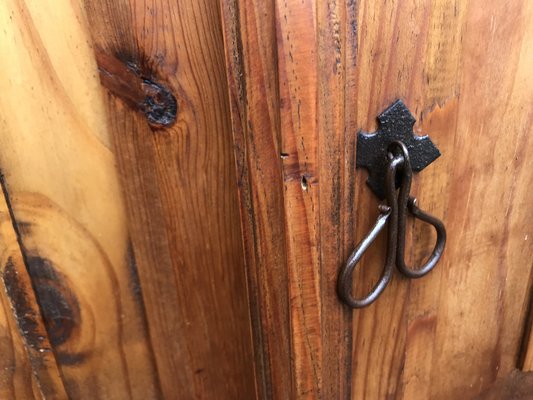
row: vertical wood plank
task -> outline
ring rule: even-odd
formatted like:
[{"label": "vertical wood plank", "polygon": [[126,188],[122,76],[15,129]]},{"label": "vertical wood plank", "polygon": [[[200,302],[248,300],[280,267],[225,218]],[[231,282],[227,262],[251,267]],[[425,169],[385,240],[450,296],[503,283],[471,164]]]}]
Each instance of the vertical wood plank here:
[{"label": "vertical wood plank", "polygon": [[84,1],[89,20],[102,84],[107,90],[109,123],[125,193],[133,246],[142,285],[152,342],[164,398],[255,398],[253,359],[237,195],[225,71],[220,10],[215,0],[168,2],[135,0],[109,1]]},{"label": "vertical wood plank", "polygon": [[279,106],[275,12],[275,1],[243,1],[221,1],[224,30],[227,69],[238,186],[240,197],[241,217],[251,311],[253,326],[257,384],[259,397],[267,399],[295,398],[290,338],[290,322],[288,300],[288,276],[285,235],[284,197],[282,179],[282,159],[288,156],[281,152]]},{"label": "vertical wood plank", "polygon": [[[428,133],[441,149],[443,156],[416,178],[414,190],[423,208],[444,218],[449,239],[443,259],[432,273],[422,280],[409,282],[398,275],[376,304],[355,314],[353,398],[384,398],[427,399],[470,398],[484,390],[497,378],[507,376],[516,366],[527,305],[532,248],[530,244],[527,221],[532,218],[526,191],[532,179],[530,149],[532,145],[528,135],[533,89],[525,72],[530,64],[533,39],[531,32],[531,6],[519,1],[507,7],[498,2],[436,0],[411,3],[361,1],[359,8],[358,82],[355,89],[358,97],[358,126],[373,131],[376,115],[396,98],[403,98],[418,120],[416,131]],[[435,239],[430,229],[417,223],[411,225],[408,257],[413,263],[422,262]],[[360,274],[353,279],[363,289],[374,281],[382,264],[381,242],[362,261]],[[373,216],[366,216],[376,203],[368,189],[359,184],[357,216],[359,238],[369,229]],[[360,183],[366,178],[365,173],[358,173]]]},{"label": "vertical wood plank", "polygon": [[[0,81],[1,96],[0,101],[0,166],[5,176],[5,189],[10,201],[26,266],[41,309],[51,346],[59,366],[67,394],[70,398],[154,398],[159,396],[159,386],[145,324],[143,305],[134,261],[130,253],[125,211],[115,166],[115,159],[110,147],[104,106],[83,10],[76,2],[60,1],[48,4],[35,1],[7,0],[0,5],[1,30],[0,63],[5,78]],[[18,259],[16,266],[20,277],[22,265]]]},{"label": "vertical wood plank", "polygon": [[281,153],[289,155],[282,162],[282,176],[283,180],[289,291],[289,306],[291,322],[291,350],[295,380],[295,398],[319,398],[322,390],[322,304],[320,292],[319,229],[319,194],[317,108],[317,86],[316,9],[314,1],[276,1],[276,12],[281,135]]},{"label": "vertical wood plank", "polygon": [[352,311],[339,301],[335,290],[339,270],[354,247],[354,230],[355,158],[354,111],[356,104],[356,97],[352,94],[353,83],[355,78],[357,29],[356,24],[356,1],[342,1],[330,0],[317,3],[318,96],[317,101],[319,193],[319,240],[320,282],[323,362],[322,369],[322,388],[321,399],[348,399],[351,395],[351,379]]},{"label": "vertical wood plank", "polygon": [[[314,2],[256,2],[222,1],[227,64],[237,165],[252,314],[257,321],[254,326],[256,346],[264,373],[257,373],[265,398],[348,398],[350,391],[350,374],[351,314],[337,299],[335,286],[338,270],[353,243],[353,199],[354,137],[353,117],[345,111],[354,107],[354,98],[344,98],[344,87],[353,85],[355,66],[355,4],[330,2],[319,5]],[[273,349],[289,349],[280,352]]]}]

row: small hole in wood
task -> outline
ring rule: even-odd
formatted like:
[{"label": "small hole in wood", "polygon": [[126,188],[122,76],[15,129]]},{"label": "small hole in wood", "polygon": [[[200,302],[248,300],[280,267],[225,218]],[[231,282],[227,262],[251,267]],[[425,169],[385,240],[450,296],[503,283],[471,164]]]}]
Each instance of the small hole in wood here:
[{"label": "small hole in wood", "polygon": [[304,176],[302,176],[301,181],[301,186],[304,191],[307,191],[308,189],[308,182],[306,177]]}]

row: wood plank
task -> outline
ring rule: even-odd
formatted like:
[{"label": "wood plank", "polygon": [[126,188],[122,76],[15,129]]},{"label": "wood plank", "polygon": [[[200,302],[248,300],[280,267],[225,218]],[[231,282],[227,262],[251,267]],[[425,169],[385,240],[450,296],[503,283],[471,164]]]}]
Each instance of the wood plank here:
[{"label": "wood plank", "polygon": [[0,398],[13,399],[41,398],[60,399],[66,399],[67,395],[45,326],[29,274],[26,268],[9,206],[5,195],[4,184],[2,181],[2,192],[0,198],[0,274],[2,282],[2,287],[0,291],[0,312],[0,348],[2,353],[0,371]]},{"label": "wood plank", "polygon": [[0,101],[0,166],[3,172],[26,263],[43,315],[50,340],[68,396],[72,398],[153,398],[159,396],[159,387],[145,325],[144,312],[133,259],[130,252],[125,210],[115,166],[115,158],[110,148],[105,109],[83,10],[76,3],[65,0],[46,5],[38,1],[7,0],[0,5],[1,36],[0,45],[0,65],[6,78],[0,81],[1,96]]},{"label": "wood plank", "polygon": [[[376,304],[357,313],[355,318],[353,392],[354,398],[384,398],[427,399],[471,398],[485,389],[498,377],[505,377],[516,367],[528,295],[532,248],[528,222],[532,216],[527,189],[531,184],[532,145],[530,132],[533,89],[527,71],[530,65],[533,40],[531,29],[532,8],[525,1],[504,5],[499,2],[433,0],[415,3],[362,1],[359,5],[358,80],[353,92],[358,95],[357,125],[366,130],[374,129],[376,115],[396,98],[403,98],[418,120],[416,131],[430,134],[444,155],[416,178],[415,191],[423,208],[444,219],[449,239],[443,259],[432,273],[421,280],[410,282],[397,276]],[[363,185],[365,173],[360,172],[357,214],[359,239],[370,227],[374,216],[367,213],[376,207],[372,194]],[[434,237],[429,228],[417,223],[411,225],[410,260],[420,263],[430,248]],[[375,279],[382,261],[382,244],[377,244],[361,265],[362,271],[355,279],[367,285]]]},{"label": "wood plank", "polygon": [[[529,302],[526,301],[524,306],[527,311],[527,315],[522,332],[523,332],[521,354],[520,354],[518,367],[522,370],[528,372],[533,371],[533,273],[531,273],[529,277]],[[529,45],[526,44],[521,56],[531,65],[533,58],[533,45],[529,44]],[[532,14],[531,6],[530,4],[527,16],[530,18],[525,22],[528,24],[528,29],[525,35],[525,40],[532,40],[531,37],[533,36],[531,24]],[[530,237],[529,233],[524,237],[524,241],[528,241]],[[530,267],[533,271],[533,260]],[[531,90],[531,82],[529,82],[529,87]]]},{"label": "wood plank", "polygon": [[319,83],[317,100],[319,197],[319,240],[320,282],[322,329],[323,372],[321,399],[348,399],[351,394],[352,356],[351,352],[352,338],[352,311],[339,301],[336,292],[338,273],[354,246],[355,213],[354,208],[355,184],[355,120],[353,111],[356,106],[356,98],[352,92],[355,81],[357,32],[356,25],[356,1],[339,2],[335,0],[317,1],[317,42]]},{"label": "wood plank", "polygon": [[287,156],[280,151],[279,95],[277,67],[273,60],[277,59],[275,15],[275,5],[273,1],[245,1],[231,0],[221,2],[224,30],[235,156],[240,202],[247,277],[253,327],[257,385],[260,398],[269,399],[294,398],[294,381],[291,356],[286,249],[281,158]]},{"label": "wood plank", "polygon": [[[352,118],[345,110],[354,106],[353,99],[338,94],[353,83],[354,75],[355,5],[326,2],[317,9],[315,2],[256,2],[222,1],[232,116],[252,313],[255,320],[255,343],[264,374],[259,376],[265,398],[346,398],[350,391],[350,312],[338,301],[334,289],[338,270],[353,243],[353,182],[354,142]],[[317,76],[326,77],[322,83],[317,80]]]},{"label": "wood plank", "polygon": [[253,355],[241,235],[225,71],[220,10],[215,0],[165,2],[88,0],[83,3],[88,17],[102,84],[107,88],[107,109],[112,137],[124,188],[134,252],[136,257],[163,396],[167,398],[255,398]]},{"label": "wood plank", "polygon": [[276,2],[277,51],[280,105],[280,145],[281,153],[289,155],[282,160],[282,177],[283,181],[288,272],[289,304],[291,323],[291,351],[295,381],[295,398],[318,398],[322,390],[323,357],[322,346],[322,302],[320,289],[319,233],[318,147],[317,106],[318,93],[317,68],[318,58],[316,46],[316,7],[313,1],[288,0]]}]

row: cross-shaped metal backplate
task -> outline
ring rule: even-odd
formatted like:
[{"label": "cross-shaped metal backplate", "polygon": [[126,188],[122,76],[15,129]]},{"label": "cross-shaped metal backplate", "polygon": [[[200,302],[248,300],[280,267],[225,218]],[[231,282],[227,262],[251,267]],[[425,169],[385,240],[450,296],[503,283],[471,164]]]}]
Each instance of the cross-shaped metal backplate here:
[{"label": "cross-shaped metal backplate", "polygon": [[413,127],[416,120],[402,101],[398,99],[378,116],[379,128],[376,132],[370,133],[359,131],[358,135],[356,159],[356,166],[366,168],[369,172],[367,183],[375,194],[382,200],[385,196],[385,180],[387,165],[387,157],[389,145],[396,140],[402,141],[408,149],[412,170],[418,173],[440,156],[440,152],[428,136],[416,136],[413,131]]}]

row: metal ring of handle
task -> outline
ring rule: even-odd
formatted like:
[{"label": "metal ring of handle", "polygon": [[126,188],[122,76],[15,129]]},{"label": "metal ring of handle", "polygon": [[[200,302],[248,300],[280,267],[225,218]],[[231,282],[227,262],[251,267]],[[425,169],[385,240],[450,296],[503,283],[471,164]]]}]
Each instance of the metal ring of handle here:
[{"label": "metal ring of handle", "polygon": [[[414,279],[419,278],[424,276],[432,270],[438,262],[444,250],[446,239],[446,232],[443,223],[435,217],[423,211],[418,207],[416,198],[409,196],[412,178],[412,171],[408,151],[405,145],[400,141],[394,141],[389,148],[392,150],[396,148],[400,150],[401,155],[404,159],[402,174],[402,182],[397,202],[398,208],[398,227],[396,264],[399,270],[406,276]],[[409,210],[414,217],[431,225],[435,228],[437,235],[436,242],[432,252],[426,263],[416,269],[408,267],[405,262],[405,244],[406,230],[407,210]]]},{"label": "metal ring of handle", "polygon": [[417,269],[410,268],[406,265],[404,260],[405,248],[405,222],[404,224],[400,218],[399,223],[397,254],[396,266],[406,276],[414,279],[422,277],[431,271],[439,261],[444,251],[446,240],[446,231],[443,223],[435,217],[423,211],[418,207],[416,198],[409,197],[408,202],[408,208],[413,216],[433,226],[437,234],[436,242],[433,250],[429,258],[423,266]]},{"label": "metal ring of handle", "polygon": [[[340,298],[352,308],[362,308],[367,306],[374,302],[379,297],[390,281],[397,252],[397,226],[398,218],[397,201],[394,195],[395,189],[395,181],[397,169],[403,166],[404,161],[403,157],[393,157],[389,162],[386,179],[388,197],[387,201],[393,206],[379,205],[380,214],[377,219],[375,224],[369,233],[356,247],[346,262],[339,275],[337,283],[337,291]],[[389,220],[387,253],[385,265],[381,277],[369,293],[363,299],[355,299],[352,295],[352,278],[354,270],[364,253],[373,242],[385,226]]]},{"label": "metal ring of handle", "polygon": [[380,207],[380,214],[377,219],[375,224],[368,234],[356,247],[348,259],[345,265],[339,275],[337,285],[337,291],[342,300],[352,308],[362,308],[369,305],[375,301],[387,286],[392,275],[394,259],[392,258],[385,266],[381,277],[371,291],[363,299],[355,299],[352,295],[352,276],[356,266],[364,253],[373,242],[385,226],[391,214],[391,207]]}]

